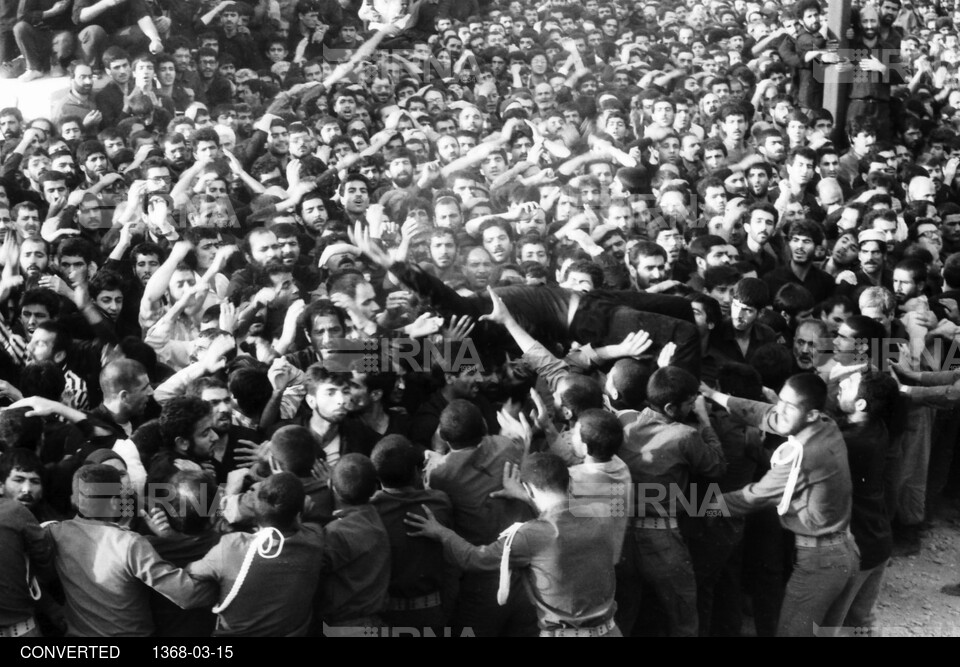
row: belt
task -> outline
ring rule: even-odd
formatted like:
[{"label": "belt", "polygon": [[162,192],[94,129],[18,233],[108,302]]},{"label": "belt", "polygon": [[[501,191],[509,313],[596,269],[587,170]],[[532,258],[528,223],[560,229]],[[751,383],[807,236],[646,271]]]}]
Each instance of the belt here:
[{"label": "belt", "polygon": [[844,543],[847,537],[847,532],[839,532],[818,536],[813,536],[795,535],[795,543],[797,547],[806,548],[813,548],[836,545]]},{"label": "belt", "polygon": [[596,626],[576,628],[572,627],[567,627],[545,630],[541,630],[539,637],[601,637],[606,635],[616,627],[615,618],[611,618],[600,625]]},{"label": "belt", "polygon": [[424,596],[413,598],[398,598],[392,597],[388,599],[386,611],[408,611],[435,608],[441,606],[441,597],[439,592],[435,592]]},{"label": "belt", "polygon": [[11,638],[20,637],[34,630],[37,626],[35,618],[31,616],[30,618],[25,621],[17,623],[12,625],[0,627],[0,638]]},{"label": "belt", "polygon": [[635,517],[631,519],[631,524],[633,528],[656,529],[678,529],[677,519],[673,517]]}]

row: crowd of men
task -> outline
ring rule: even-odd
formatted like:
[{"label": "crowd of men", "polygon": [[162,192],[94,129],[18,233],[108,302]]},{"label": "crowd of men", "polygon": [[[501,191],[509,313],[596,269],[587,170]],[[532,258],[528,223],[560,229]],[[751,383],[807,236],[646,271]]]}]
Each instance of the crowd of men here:
[{"label": "crowd of men", "polygon": [[[18,108],[0,109],[0,636],[313,636],[424,633],[489,636],[814,635],[870,632],[889,559],[918,554],[933,520],[958,489],[953,453],[960,431],[960,380],[953,344],[960,333],[960,108],[958,11],[927,1],[854,2],[843,49],[826,28],[826,7],[816,2],[585,2],[322,0],[191,3],[174,0],[3,0],[0,4],[0,73],[22,79],[70,76],[47,118],[25,118]],[[823,109],[840,80],[843,122]]]}]

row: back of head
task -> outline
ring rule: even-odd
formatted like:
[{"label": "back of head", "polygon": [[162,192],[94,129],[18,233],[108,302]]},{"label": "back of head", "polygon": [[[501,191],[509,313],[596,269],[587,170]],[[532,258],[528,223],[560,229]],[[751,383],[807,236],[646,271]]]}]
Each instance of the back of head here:
[{"label": "back of head", "polygon": [[[19,389],[24,396],[39,396],[56,401],[60,401],[66,388],[66,381],[63,371],[57,363],[51,360],[37,362],[33,362],[26,364],[21,372]],[[4,419],[0,415],[0,423]]]},{"label": "back of head", "polygon": [[475,404],[463,399],[455,399],[448,404],[441,413],[438,430],[440,437],[448,443],[453,450],[478,445],[486,433],[486,425],[481,411]]},{"label": "back of head", "polygon": [[881,356],[883,341],[886,336],[886,331],[881,323],[869,317],[862,315],[852,315],[843,322],[850,330],[854,339],[868,343],[868,359],[858,359],[857,364],[868,360],[879,361]]},{"label": "back of head", "polygon": [[139,378],[148,375],[145,367],[138,362],[127,359],[118,359],[106,365],[100,373],[100,384],[105,400],[114,397],[121,391],[129,391],[136,388]]},{"label": "back of head", "polygon": [[751,359],[751,365],[759,373],[764,386],[779,390],[790,375],[793,368],[793,359],[792,352],[783,345],[773,342],[763,344],[757,348]]},{"label": "back of head", "polygon": [[219,503],[217,497],[218,489],[208,473],[201,471],[185,470],[176,472],[169,480],[169,498],[162,501],[161,505],[167,513],[171,527],[177,532],[189,535],[197,535],[206,531],[210,526]]},{"label": "back of head", "polygon": [[338,498],[346,505],[361,505],[369,501],[376,490],[377,482],[376,471],[373,464],[369,458],[361,454],[354,453],[342,456],[333,469],[331,483]]},{"label": "back of head", "polygon": [[889,414],[899,394],[899,388],[896,381],[887,373],[869,369],[862,373],[858,392],[856,398],[866,400],[865,412],[871,415],[878,416]]},{"label": "back of head", "polygon": [[310,476],[316,457],[317,440],[312,431],[306,427],[295,425],[279,428],[273,435],[270,442],[270,452],[280,469],[285,472],[290,472],[300,479]]},{"label": "back of head", "polygon": [[26,414],[31,411],[29,407],[8,409],[0,411],[0,452],[13,448],[26,448],[33,449],[41,441],[43,429],[43,420],[39,417],[27,417]]},{"label": "back of head", "polygon": [[647,400],[650,406],[661,412],[669,403],[678,406],[699,392],[699,382],[696,377],[686,370],[673,366],[667,366],[654,372],[648,383],[647,390]]},{"label": "back of head", "polygon": [[944,263],[943,274],[945,285],[948,289],[960,289],[960,253],[955,253],[948,256]]},{"label": "back of head", "polygon": [[604,462],[611,460],[618,452],[623,443],[624,437],[623,426],[615,415],[603,409],[590,409],[582,413],[578,420],[580,438],[586,447],[588,455],[597,461]]},{"label": "back of head", "polygon": [[758,401],[763,401],[763,384],[759,372],[751,365],[733,362],[722,363],[718,377],[718,382],[720,391],[735,397]]},{"label": "back of head", "polygon": [[818,375],[814,373],[802,373],[790,377],[784,387],[789,387],[795,391],[800,401],[802,408],[807,411],[815,410],[822,411],[826,405],[827,395],[827,386],[824,380]]},{"label": "back of head", "polygon": [[82,465],[73,476],[73,500],[80,516],[87,518],[114,521],[121,517],[120,504],[122,485],[121,472],[116,468],[102,464]]},{"label": "back of head", "polygon": [[559,456],[549,453],[535,453],[525,459],[520,473],[522,482],[542,491],[564,494],[568,492],[570,481],[570,474],[567,466]]},{"label": "back of head", "polygon": [[603,390],[600,384],[592,378],[582,375],[572,374],[564,378],[560,396],[562,406],[571,412],[573,418],[577,418],[584,411],[593,408],[601,408],[603,404]]},{"label": "back of head", "polygon": [[294,474],[287,472],[282,472],[270,476],[261,483],[258,489],[255,510],[258,525],[282,528],[291,526],[295,521],[299,513],[303,510],[306,497],[303,484]]},{"label": "back of head", "polygon": [[641,409],[646,399],[647,384],[653,371],[652,364],[646,361],[640,361],[630,358],[617,360],[610,372],[611,381],[618,394],[618,403],[630,409]]},{"label": "back of head", "polygon": [[253,368],[240,368],[231,373],[229,380],[229,390],[234,399],[239,410],[246,416],[256,416],[260,414],[268,403],[272,395],[273,389],[266,371]]},{"label": "back of head", "polygon": [[371,457],[377,476],[384,487],[395,488],[412,485],[415,481],[420,457],[416,449],[408,439],[401,435],[391,434],[381,439],[374,448]]}]

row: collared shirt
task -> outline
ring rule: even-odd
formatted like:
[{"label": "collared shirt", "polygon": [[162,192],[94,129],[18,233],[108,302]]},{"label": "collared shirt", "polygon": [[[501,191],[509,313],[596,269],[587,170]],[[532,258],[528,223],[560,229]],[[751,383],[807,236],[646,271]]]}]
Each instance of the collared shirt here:
[{"label": "collared shirt", "polygon": [[154,589],[183,608],[191,608],[214,603],[217,589],[210,584],[196,581],[184,570],[175,567],[160,557],[146,538],[112,523],[82,517],[50,525],[47,529],[55,545],[55,565],[67,601],[65,609],[68,636],[93,637],[149,637],[154,629],[150,608],[149,588]]},{"label": "collared shirt", "polygon": [[409,528],[404,521],[408,512],[424,515],[422,506],[427,506],[442,525],[452,526],[452,506],[446,494],[437,490],[408,488],[377,491],[371,500],[382,520],[389,536],[391,556],[390,597],[395,598],[413,599],[440,591],[443,584],[445,565],[442,546],[435,541],[408,536]]},{"label": "collared shirt", "polygon": [[[275,543],[269,554],[279,552],[275,558],[254,557],[236,597],[219,615],[215,636],[259,636],[264,637],[307,636],[312,618],[314,594],[320,579],[321,558],[324,548],[324,532],[319,526],[307,523],[302,525],[297,531],[284,533],[283,547],[278,550]],[[190,575],[202,581],[215,582],[219,587],[218,599],[221,604],[236,584],[244,559],[257,534],[231,533],[221,537],[220,542],[200,560],[190,564],[187,569]]]},{"label": "collared shirt", "polygon": [[687,494],[691,475],[715,478],[723,474],[726,468],[719,438],[710,426],[696,428],[688,424],[676,422],[651,408],[646,408],[639,417],[625,428],[623,445],[619,454],[629,468],[633,482],[638,485],[637,492],[639,506],[634,516],[675,516],[681,505],[678,494]]},{"label": "collared shirt", "polygon": [[606,462],[589,461],[569,468],[571,480],[571,510],[575,515],[591,517],[611,517],[613,528],[617,536],[615,555],[615,561],[619,561],[627,524],[628,514],[627,509],[633,505],[633,486],[628,466],[617,456],[613,456],[611,460]]},{"label": "collared shirt", "polygon": [[335,512],[333,521],[324,527],[325,540],[322,558],[322,577],[317,591],[315,611],[327,623],[345,622],[378,614],[386,608],[391,569],[389,535],[376,509],[372,504],[344,508]]},{"label": "collared shirt", "polygon": [[28,558],[30,563],[30,574],[34,575],[41,571],[47,572],[52,566],[52,544],[30,511],[16,500],[0,497],[0,628],[28,620],[32,616],[34,604],[28,590]]},{"label": "collared shirt", "polygon": [[[847,452],[840,430],[832,420],[824,415],[793,436],[803,447],[803,456],[798,478],[786,512],[780,518],[783,527],[798,535],[817,536],[847,531],[850,525],[852,502],[852,484]],[[734,492],[723,494],[723,501],[734,516],[777,505],[783,497],[792,466],[784,465],[771,468],[760,481]],[[777,434],[775,406],[769,404],[731,397],[727,403],[730,414],[748,424],[759,427],[765,432]]]},{"label": "collared shirt", "polygon": [[[516,533],[512,543],[509,560],[511,568],[523,568],[523,579],[526,589],[536,608],[541,629],[564,627],[588,627],[606,621],[614,611],[615,572],[615,555],[619,550],[618,533],[611,518],[598,516],[586,520],[565,503],[541,513],[538,518],[524,523]],[[444,550],[448,558],[467,570],[495,571],[500,568],[506,537],[485,546],[474,546],[454,533],[446,533],[443,539]]]}]

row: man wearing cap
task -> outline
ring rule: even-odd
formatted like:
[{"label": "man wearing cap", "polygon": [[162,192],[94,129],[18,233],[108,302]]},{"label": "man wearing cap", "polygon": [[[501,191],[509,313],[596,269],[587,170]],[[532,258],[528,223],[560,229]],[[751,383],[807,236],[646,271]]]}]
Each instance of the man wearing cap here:
[{"label": "man wearing cap", "polygon": [[776,405],[735,398],[701,385],[702,395],[729,411],[736,418],[763,431],[788,438],[787,442],[774,452],[770,471],[758,482],[735,492],[723,494],[722,500],[731,516],[740,516],[776,505],[782,526],[796,535],[796,565],[788,583],[777,630],[777,636],[815,636],[841,625],[848,604],[845,599],[859,568],[859,552],[850,532],[852,505],[852,485],[846,447],[840,429],[824,412],[828,386],[815,374],[793,375],[780,391]]}]

